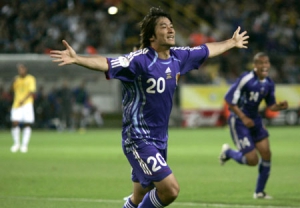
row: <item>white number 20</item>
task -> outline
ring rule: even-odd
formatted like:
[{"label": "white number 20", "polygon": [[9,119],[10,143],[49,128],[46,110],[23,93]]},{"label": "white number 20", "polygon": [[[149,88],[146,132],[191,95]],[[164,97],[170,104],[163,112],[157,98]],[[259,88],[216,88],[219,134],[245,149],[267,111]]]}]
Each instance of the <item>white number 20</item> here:
[{"label": "white number 20", "polygon": [[146,90],[147,93],[155,94],[156,92],[161,93],[165,91],[165,79],[162,77],[161,77],[156,80],[153,78],[148,79],[147,82],[147,83],[151,83],[151,84]]},{"label": "white number 20", "polygon": [[160,153],[158,153],[157,152],[156,157],[151,156],[147,158],[147,163],[150,164],[151,162],[152,161],[153,161],[152,168],[152,172],[155,172],[161,169],[161,166],[167,166],[167,164],[163,157],[162,157]]}]

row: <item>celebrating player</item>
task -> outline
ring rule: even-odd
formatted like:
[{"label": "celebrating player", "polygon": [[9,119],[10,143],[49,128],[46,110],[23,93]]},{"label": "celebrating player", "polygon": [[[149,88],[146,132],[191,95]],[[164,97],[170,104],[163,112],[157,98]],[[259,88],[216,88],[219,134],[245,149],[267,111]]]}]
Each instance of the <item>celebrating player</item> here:
[{"label": "celebrating player", "polygon": [[259,106],[262,100],[264,100],[271,111],[277,111],[287,109],[288,105],[287,101],[276,103],[274,82],[267,76],[270,68],[269,56],[261,52],[254,55],[254,70],[242,74],[231,87],[224,98],[228,104],[231,111],[231,114],[228,120],[230,128],[232,139],[238,151],[231,149],[228,144],[223,144],[220,157],[220,163],[222,165],[231,158],[241,164],[252,166],[259,164],[259,172],[257,180],[255,192],[253,197],[257,198],[269,199],[273,197],[266,194],[264,190],[270,173],[271,163],[271,154],[268,136],[268,132],[263,125],[262,120],[259,114]]},{"label": "celebrating player", "polygon": [[164,207],[172,203],[177,197],[179,193],[179,185],[167,162],[168,130],[168,123],[172,106],[172,98],[178,82],[179,76],[199,67],[207,58],[216,56],[234,47],[241,48],[246,48],[247,40],[246,31],[240,33],[240,26],[234,33],[232,37],[226,41],[211,43],[191,48],[187,47],[173,47],[175,44],[175,32],[170,15],[159,8],[151,8],[150,11],[141,22],[141,28],[140,37],[141,49],[131,53],[115,58],[108,58],[101,56],[86,57],[77,55],[65,40],[62,41],[67,50],[55,50],[51,51],[51,57],[62,66],[68,64],[76,64],[93,70],[97,70],[105,72],[107,79],[119,79],[122,84],[123,125],[122,136],[122,144],[124,153],[132,167],[133,195],[124,203],[124,208],[131,208],[142,207],[153,208]]},{"label": "celebrating player", "polygon": [[[31,130],[31,124],[34,123],[34,109],[33,107],[34,97],[33,97],[36,90],[36,82],[35,77],[27,73],[27,69],[22,63],[17,66],[18,70],[18,75],[15,79],[12,85],[12,90],[14,94],[14,101],[12,106],[11,115],[12,128],[11,131],[14,143],[11,148],[11,152],[16,152],[20,149],[21,153],[26,153],[28,150],[28,145],[30,140],[32,128]],[[22,122],[24,127],[22,134],[22,144],[20,144],[20,128],[19,123]]]}]

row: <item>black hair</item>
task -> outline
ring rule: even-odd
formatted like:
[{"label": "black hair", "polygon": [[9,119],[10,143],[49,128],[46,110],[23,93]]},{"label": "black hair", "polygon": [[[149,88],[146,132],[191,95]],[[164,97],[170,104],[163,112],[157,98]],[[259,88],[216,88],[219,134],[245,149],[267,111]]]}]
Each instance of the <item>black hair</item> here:
[{"label": "black hair", "polygon": [[154,34],[155,36],[155,27],[157,23],[157,19],[161,18],[159,17],[164,17],[168,18],[172,23],[172,19],[170,15],[162,10],[160,7],[152,7],[149,12],[140,23],[141,30],[140,35],[140,48],[144,48],[150,46],[150,39]]},{"label": "black hair", "polygon": [[253,58],[253,62],[255,63],[260,57],[269,57],[266,53],[262,52],[259,52],[255,54]]}]

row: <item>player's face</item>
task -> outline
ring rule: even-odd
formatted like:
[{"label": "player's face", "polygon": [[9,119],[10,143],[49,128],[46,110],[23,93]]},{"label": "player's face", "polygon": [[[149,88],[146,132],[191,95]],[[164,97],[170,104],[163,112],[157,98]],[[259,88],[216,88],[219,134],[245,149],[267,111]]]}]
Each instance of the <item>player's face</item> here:
[{"label": "player's face", "polygon": [[19,66],[18,64],[18,72],[21,77],[24,77],[26,75],[27,71],[26,67],[24,65],[20,64]]},{"label": "player's face", "polygon": [[261,80],[267,77],[269,72],[270,66],[271,66],[270,63],[269,58],[266,56],[261,56],[263,57],[259,57],[254,63],[255,71],[257,75]]},{"label": "player's face", "polygon": [[175,31],[173,27],[173,25],[169,19],[165,17],[160,17],[157,21],[157,23],[155,27],[155,36],[153,36],[150,40],[156,47],[165,46],[170,47],[175,45]]}]

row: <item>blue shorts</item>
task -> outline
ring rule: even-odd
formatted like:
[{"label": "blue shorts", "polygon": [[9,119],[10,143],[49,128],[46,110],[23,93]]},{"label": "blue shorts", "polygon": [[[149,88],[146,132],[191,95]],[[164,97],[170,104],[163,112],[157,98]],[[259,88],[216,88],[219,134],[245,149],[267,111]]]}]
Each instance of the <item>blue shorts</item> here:
[{"label": "blue shorts", "polygon": [[158,182],[162,180],[172,173],[171,170],[166,162],[167,158],[167,149],[161,150],[157,148],[153,145],[142,145],[142,147],[138,147],[133,149],[129,152],[124,151],[127,149],[123,146],[124,153],[132,167],[132,182],[138,182],[145,188],[153,185],[153,182]]},{"label": "blue shorts", "polygon": [[255,124],[255,126],[250,128],[247,128],[239,118],[237,118],[233,115],[231,115],[228,120],[228,122],[230,129],[232,139],[234,143],[238,150],[245,154],[255,149],[255,143],[256,143],[269,136],[268,132],[263,125],[261,117],[254,118],[253,120]]}]

